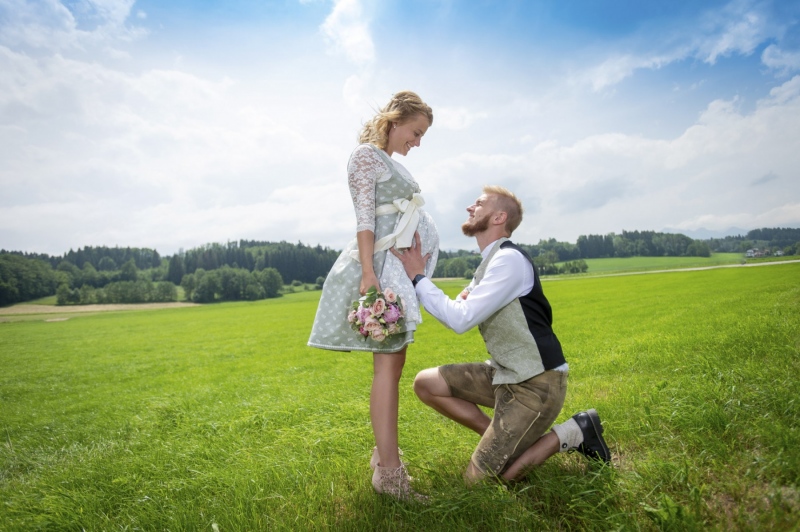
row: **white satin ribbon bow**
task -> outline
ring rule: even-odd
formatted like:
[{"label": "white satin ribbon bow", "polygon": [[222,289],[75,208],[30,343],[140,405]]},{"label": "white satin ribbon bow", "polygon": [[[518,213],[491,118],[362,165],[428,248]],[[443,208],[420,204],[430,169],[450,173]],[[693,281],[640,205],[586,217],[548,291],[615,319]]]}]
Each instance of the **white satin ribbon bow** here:
[{"label": "white satin ribbon bow", "polygon": [[[410,200],[404,198],[396,199],[392,203],[380,205],[376,209],[376,216],[391,214],[398,212],[403,213],[396,225],[394,232],[376,241],[374,247],[373,253],[387,250],[394,246],[401,249],[411,247],[416,229],[417,229],[419,221],[419,208],[425,204],[423,197],[415,192]],[[360,262],[359,252],[357,248],[350,252],[350,257],[359,262]]]}]

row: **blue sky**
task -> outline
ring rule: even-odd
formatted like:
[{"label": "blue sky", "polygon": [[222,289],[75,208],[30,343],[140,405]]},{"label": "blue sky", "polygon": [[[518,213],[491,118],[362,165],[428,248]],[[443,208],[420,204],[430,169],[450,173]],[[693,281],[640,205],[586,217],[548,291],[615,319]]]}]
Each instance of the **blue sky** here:
[{"label": "blue sky", "polygon": [[0,0],[0,248],[57,254],[86,245],[152,246],[164,255],[212,242],[244,239],[301,242],[341,248],[354,235],[355,219],[346,184],[346,164],[361,124],[398,89],[414,89],[433,107],[435,120],[419,148],[398,159],[414,174],[439,228],[444,249],[475,248],[458,230],[482,184],[503,184],[519,194],[527,213],[514,239],[528,244],[550,237],[574,243],[579,235],[639,230],[683,232],[691,236],[737,233],[760,227],[800,227],[800,6],[797,2],[740,0],[699,2],[406,0],[144,1],[120,0]]}]

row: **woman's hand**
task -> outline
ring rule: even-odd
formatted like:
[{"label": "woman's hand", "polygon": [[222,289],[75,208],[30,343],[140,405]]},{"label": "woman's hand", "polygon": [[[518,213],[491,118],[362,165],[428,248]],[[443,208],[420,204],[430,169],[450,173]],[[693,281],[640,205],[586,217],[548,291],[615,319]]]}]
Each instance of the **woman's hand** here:
[{"label": "woman's hand", "polygon": [[380,284],[378,279],[372,270],[367,272],[362,272],[362,276],[359,291],[362,296],[373,286],[380,292],[381,290]]}]

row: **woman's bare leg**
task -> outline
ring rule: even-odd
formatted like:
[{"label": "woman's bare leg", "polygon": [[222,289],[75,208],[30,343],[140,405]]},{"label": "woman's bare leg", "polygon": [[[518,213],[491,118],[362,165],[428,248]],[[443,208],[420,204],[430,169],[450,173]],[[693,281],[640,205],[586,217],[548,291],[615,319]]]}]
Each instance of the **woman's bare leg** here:
[{"label": "woman's bare leg", "polygon": [[374,373],[370,397],[370,415],[381,467],[401,467],[398,451],[398,421],[399,399],[399,383],[406,357],[406,348],[398,352],[390,354],[373,353]]}]

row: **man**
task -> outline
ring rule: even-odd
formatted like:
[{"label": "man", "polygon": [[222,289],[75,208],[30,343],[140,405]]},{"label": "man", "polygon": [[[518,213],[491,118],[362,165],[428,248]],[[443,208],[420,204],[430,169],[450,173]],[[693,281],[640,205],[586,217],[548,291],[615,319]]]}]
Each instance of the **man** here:
[{"label": "man", "polygon": [[[461,226],[465,236],[475,236],[483,258],[470,285],[453,301],[423,275],[427,256],[421,255],[419,242],[404,252],[392,251],[403,264],[425,309],[448,327],[460,334],[478,325],[491,358],[487,363],[454,364],[423,370],[415,377],[414,388],[419,398],[437,411],[481,435],[481,439],[471,458],[465,477],[469,484],[491,476],[509,480],[520,478],[530,468],[543,462],[555,453],[576,450],[590,458],[610,462],[610,453],[602,436],[603,428],[595,409],[579,413],[546,433],[561,411],[565,398],[568,367],[558,339],[552,329],[552,311],[530,257],[508,239],[522,221],[522,205],[514,194],[500,186],[485,186],[481,196],[467,210],[470,218]],[[487,416],[477,405],[494,408],[493,417]]]}]

